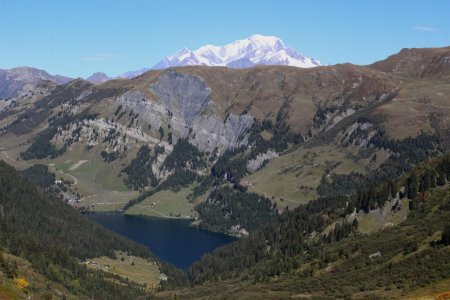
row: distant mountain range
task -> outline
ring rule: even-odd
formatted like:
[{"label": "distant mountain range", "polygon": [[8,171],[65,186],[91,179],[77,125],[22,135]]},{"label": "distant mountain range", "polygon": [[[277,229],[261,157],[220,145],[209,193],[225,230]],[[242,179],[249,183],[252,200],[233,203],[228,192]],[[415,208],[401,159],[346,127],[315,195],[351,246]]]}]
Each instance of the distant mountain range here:
[{"label": "distant mountain range", "polygon": [[111,78],[104,73],[102,72],[97,72],[93,74],[89,77],[85,79],[90,82],[95,84],[99,84],[107,81],[113,78]]},{"label": "distant mountain range", "polygon": [[320,66],[320,61],[307,57],[290,47],[287,47],[280,38],[273,36],[265,36],[257,34],[241,40],[238,40],[224,46],[219,46],[209,45],[203,46],[194,51],[184,48],[172,55],[165,57],[161,61],[151,68],[143,68],[139,70],[127,72],[119,76],[121,78],[132,78],[140,75],[150,70],[163,69],[173,67],[201,65],[210,66],[223,66],[233,68],[247,68],[259,65],[285,65],[306,68]]},{"label": "distant mountain range", "polygon": [[[321,65],[319,61],[312,58],[307,57],[290,47],[286,46],[280,38],[273,36],[267,36],[256,34],[244,39],[238,40],[223,46],[206,45],[201,47],[194,51],[184,48],[172,55],[165,57],[158,63],[152,67],[145,67],[141,69],[127,72],[115,78],[126,78],[130,79],[138,76],[150,70],[166,69],[171,67],[190,66],[222,66],[232,68],[247,68],[259,65],[284,65],[305,68],[317,67]],[[45,71],[30,67],[20,67],[11,69],[0,69],[0,99],[9,98],[14,96],[28,84],[35,84],[41,80],[49,80],[58,84],[63,84],[72,80],[73,78],[57,75],[50,75]],[[85,79],[93,84],[100,84],[114,78],[102,72],[97,72]]]},{"label": "distant mountain range", "polygon": [[45,71],[39,69],[28,67],[17,67],[19,68],[5,69],[0,69],[0,99],[7,98],[15,96],[17,92],[21,90],[27,85],[34,85],[43,80],[48,80],[58,84],[63,84],[68,82],[73,79],[68,77],[57,75],[51,75]]}]

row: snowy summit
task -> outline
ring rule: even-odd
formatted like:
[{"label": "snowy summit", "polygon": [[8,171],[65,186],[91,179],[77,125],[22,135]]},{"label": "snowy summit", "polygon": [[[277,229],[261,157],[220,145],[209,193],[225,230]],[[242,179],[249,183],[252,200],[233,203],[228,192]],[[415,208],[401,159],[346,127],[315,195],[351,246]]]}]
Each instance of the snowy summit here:
[{"label": "snowy summit", "polygon": [[125,73],[121,77],[131,78],[139,75],[151,69],[163,69],[171,67],[199,65],[212,66],[224,66],[232,68],[246,68],[258,65],[285,65],[306,68],[320,66],[320,62],[312,58],[307,57],[291,48],[286,46],[280,38],[273,36],[254,35],[244,39],[235,41],[224,46],[207,45],[193,51],[184,48],[175,54],[166,57],[153,67]]}]

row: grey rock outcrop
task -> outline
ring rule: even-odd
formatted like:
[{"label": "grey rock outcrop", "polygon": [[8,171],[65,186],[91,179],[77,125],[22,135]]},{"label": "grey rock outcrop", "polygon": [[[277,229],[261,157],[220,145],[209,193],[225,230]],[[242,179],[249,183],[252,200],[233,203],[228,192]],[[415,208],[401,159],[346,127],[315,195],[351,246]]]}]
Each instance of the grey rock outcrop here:
[{"label": "grey rock outcrop", "polygon": [[123,109],[128,109],[134,113],[139,114],[139,118],[142,122],[140,123],[150,124],[152,128],[158,129],[162,124],[163,119],[167,117],[167,110],[165,106],[157,102],[148,100],[145,96],[143,92],[139,91],[128,91],[117,98],[117,106],[122,105]]},{"label": "grey rock outcrop", "polygon": [[203,151],[211,151],[217,148],[221,152],[228,148],[232,148],[247,144],[247,132],[253,123],[253,117],[247,114],[239,116],[230,113],[225,121],[215,112],[215,107],[210,105],[210,89],[202,78],[178,73],[174,71],[168,71],[160,76],[157,81],[150,85],[149,89],[157,98],[153,100],[147,98],[144,92],[135,90],[128,91],[116,98],[116,105],[133,112],[140,121],[139,124],[149,124],[156,131],[160,126],[169,128],[173,135],[174,143],[180,137],[184,138],[189,137],[189,141]]},{"label": "grey rock outcrop", "polygon": [[202,118],[195,123],[193,127],[193,131],[194,135],[191,142],[201,150],[213,150],[217,148],[220,152],[228,148],[235,148],[243,145],[247,145],[248,138],[246,134],[252,125],[254,120],[252,116],[247,114],[239,116],[232,114],[231,113],[225,122],[224,122],[216,115]]},{"label": "grey rock outcrop", "polygon": [[278,153],[277,153],[272,150],[268,150],[266,153],[258,154],[256,158],[248,161],[247,165],[247,169],[251,172],[255,172],[261,168],[265,162],[270,160],[274,158],[279,156]]},{"label": "grey rock outcrop", "polygon": [[187,126],[190,126],[198,115],[203,112],[208,105],[211,91],[204,81],[204,80],[197,76],[187,75],[172,71],[170,71],[159,77],[158,81],[150,86],[151,91],[158,96],[161,101],[167,108],[171,114],[177,115],[183,119]]}]

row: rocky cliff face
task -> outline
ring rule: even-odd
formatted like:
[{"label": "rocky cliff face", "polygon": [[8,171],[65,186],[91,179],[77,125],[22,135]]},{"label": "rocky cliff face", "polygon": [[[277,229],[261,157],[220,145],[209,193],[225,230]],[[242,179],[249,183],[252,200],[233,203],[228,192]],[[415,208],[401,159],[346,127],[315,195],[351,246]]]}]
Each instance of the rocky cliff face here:
[{"label": "rocky cliff face", "polygon": [[157,95],[160,101],[164,104],[171,116],[175,116],[183,120],[187,127],[191,125],[196,117],[197,117],[207,108],[210,98],[211,91],[204,81],[204,80],[197,76],[183,74],[173,71],[169,71],[158,78],[158,81],[150,86],[150,90]]},{"label": "rocky cliff face", "polygon": [[252,172],[256,172],[258,170],[263,167],[264,163],[265,163],[274,158],[279,156],[279,154],[271,150],[269,150],[265,153],[259,154],[256,158],[248,161],[247,166],[248,171]]},{"label": "rocky cliff face", "polygon": [[239,116],[232,114],[231,113],[225,122],[216,115],[202,117],[192,126],[194,135],[190,141],[202,151],[211,151],[217,148],[220,153],[229,148],[235,148],[246,145],[248,137],[246,134],[248,129],[250,128],[254,121],[251,115],[246,114]]},{"label": "rocky cliff face", "polygon": [[147,127],[157,131],[161,126],[166,133],[171,132],[175,143],[178,138],[187,138],[193,144],[203,151],[214,151],[216,147],[221,153],[226,149],[247,144],[245,134],[254,122],[252,115],[244,114],[240,116],[230,113],[224,121],[217,112],[216,104],[211,101],[211,90],[201,77],[179,73],[175,71],[170,71],[158,77],[156,81],[149,85],[148,89],[157,99],[151,99],[144,91],[132,90],[126,92],[118,97],[115,103],[116,109],[120,106],[123,110],[127,110],[133,113],[139,121],[141,128]]},{"label": "rocky cliff face", "polygon": [[129,111],[138,116],[139,120],[141,120],[141,126],[148,125],[152,128],[156,130],[163,125],[163,121],[167,120],[168,113],[167,108],[163,105],[155,101],[149,101],[143,92],[134,90],[128,91],[121,95],[117,97],[117,100],[115,104],[116,110],[120,105],[123,111]]}]

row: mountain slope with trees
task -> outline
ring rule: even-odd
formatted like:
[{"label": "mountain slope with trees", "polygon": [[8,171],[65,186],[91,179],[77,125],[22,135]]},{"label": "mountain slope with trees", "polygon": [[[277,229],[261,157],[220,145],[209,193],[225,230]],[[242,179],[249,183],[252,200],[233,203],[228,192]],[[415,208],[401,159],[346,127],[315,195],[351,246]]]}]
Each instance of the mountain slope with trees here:
[{"label": "mountain slope with trees", "polygon": [[[173,279],[180,272],[167,265],[161,264],[157,258],[145,247],[101,227],[59,199],[49,194],[44,194],[35,187],[33,183],[15,171],[12,167],[0,161],[0,246],[2,251],[29,261],[32,268],[50,280],[62,286],[70,292],[82,298],[113,299],[145,299],[150,296],[142,287],[114,274],[91,270],[81,263],[88,259],[102,256],[115,257],[115,250],[121,251],[158,262],[160,269],[169,276],[169,280],[165,283],[170,285]],[[1,272],[7,272],[4,267]]]},{"label": "mountain slope with trees", "polygon": [[[304,297],[317,297],[321,299],[352,298],[370,297],[374,299],[395,298],[404,299],[420,292],[435,295],[450,291],[450,250],[448,237],[450,222],[450,156],[446,155],[419,165],[405,176],[389,181],[378,182],[349,196],[321,198],[280,215],[278,219],[263,225],[247,238],[223,247],[204,257],[187,271],[194,288],[178,290],[179,294],[188,298],[205,299],[213,292],[217,299],[235,298],[240,299],[251,299],[255,297],[275,298]],[[363,234],[358,231],[358,217],[354,218],[357,211],[367,214],[377,207],[383,207],[387,201],[408,201],[411,212],[406,220],[398,224],[370,234]],[[432,291],[435,285],[441,286],[436,293]],[[394,209],[401,209],[394,205]]]}]

